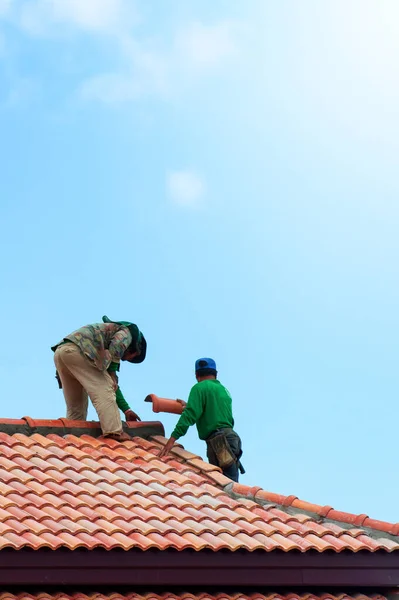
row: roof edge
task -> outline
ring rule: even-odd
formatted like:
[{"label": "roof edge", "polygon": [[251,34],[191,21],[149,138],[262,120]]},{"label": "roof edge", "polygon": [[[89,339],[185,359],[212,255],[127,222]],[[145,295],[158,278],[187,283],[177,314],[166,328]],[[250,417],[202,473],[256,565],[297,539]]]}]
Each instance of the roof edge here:
[{"label": "roof edge", "polygon": [[355,514],[339,511],[330,506],[323,506],[307,502],[299,499],[293,495],[287,496],[266,491],[260,487],[252,487],[237,483],[229,483],[223,487],[224,491],[234,498],[246,498],[252,500],[261,505],[274,505],[284,509],[288,513],[290,508],[296,509],[296,511],[311,515],[313,517],[319,517],[319,520],[332,521],[339,523],[345,523],[353,527],[357,527],[373,531],[379,531],[384,533],[388,536],[399,536],[399,523],[393,523],[372,519],[366,514]]},{"label": "roof edge", "polygon": [[[54,434],[62,436],[70,434],[80,437],[84,435],[88,435],[96,438],[102,435],[100,423],[96,421],[76,421],[63,418],[48,420],[34,419],[28,416],[18,419],[0,419],[0,433],[11,435],[18,433],[28,436],[35,434],[46,436],[50,434]],[[158,421],[143,422],[138,421],[136,422],[122,422],[123,430],[131,437],[140,437],[146,439],[154,436],[166,434],[162,423]]]},{"label": "roof edge", "polygon": [[139,586],[163,588],[202,586],[205,580],[208,586],[249,586],[256,589],[261,586],[305,589],[325,587],[342,588],[368,588],[391,589],[399,586],[399,553],[376,552],[336,553],[265,551],[233,551],[151,550],[141,551],[134,549],[127,551],[115,549],[68,550],[62,547],[56,550],[40,549],[1,550],[0,555],[0,586],[5,588],[18,582],[18,586],[83,586]]},{"label": "roof edge", "polygon": [[[207,463],[200,457],[189,452],[179,445],[175,445],[171,452],[195,467],[210,479],[212,483],[234,499],[246,498],[253,501],[262,506],[276,506],[290,514],[291,509],[315,518],[320,522],[334,522],[340,524],[347,524],[349,528],[358,527],[363,529],[372,537],[376,537],[376,532],[382,532],[385,538],[394,539],[397,543],[399,535],[399,523],[391,523],[370,518],[367,514],[354,514],[336,510],[330,506],[323,506],[307,502],[299,499],[294,495],[287,496],[266,491],[262,487],[244,485],[239,483],[234,483],[222,473],[221,469]],[[167,439],[155,438],[157,442],[164,445]]]}]

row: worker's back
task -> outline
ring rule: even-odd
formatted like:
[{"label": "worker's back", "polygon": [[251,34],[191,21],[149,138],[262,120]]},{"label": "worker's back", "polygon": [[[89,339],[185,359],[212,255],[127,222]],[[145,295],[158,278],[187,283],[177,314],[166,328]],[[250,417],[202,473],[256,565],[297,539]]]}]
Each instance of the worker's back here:
[{"label": "worker's back", "polygon": [[190,397],[195,396],[200,402],[203,408],[202,413],[196,423],[199,437],[204,440],[214,431],[221,428],[233,428],[234,422],[232,411],[232,399],[230,393],[218,380],[210,379],[206,379],[196,384],[191,390]]},{"label": "worker's back", "polygon": [[234,421],[232,411],[232,399],[230,393],[217,379],[217,370],[215,361],[211,358],[201,358],[195,361],[195,374],[198,383],[192,387],[188,400],[180,417],[167,443],[161,452],[160,457],[166,456],[176,441],[185,435],[189,427],[196,424],[199,438],[206,441],[208,458],[210,463],[220,468],[225,476],[238,483],[239,472],[245,472],[240,461],[242,450],[241,440],[239,436],[234,430]]}]

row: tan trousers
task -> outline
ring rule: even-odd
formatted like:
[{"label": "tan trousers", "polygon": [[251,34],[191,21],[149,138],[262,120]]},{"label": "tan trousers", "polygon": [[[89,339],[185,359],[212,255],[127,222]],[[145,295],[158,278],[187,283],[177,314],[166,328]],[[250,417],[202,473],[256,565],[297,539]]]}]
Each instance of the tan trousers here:
[{"label": "tan trousers", "polygon": [[67,343],[58,347],[54,355],[54,361],[62,384],[67,410],[67,419],[76,420],[87,420],[88,400],[89,396],[98,415],[104,436],[111,433],[122,433],[122,425],[119,411],[116,402],[112,378],[108,373],[99,370],[84,356],[76,345],[72,343]]}]

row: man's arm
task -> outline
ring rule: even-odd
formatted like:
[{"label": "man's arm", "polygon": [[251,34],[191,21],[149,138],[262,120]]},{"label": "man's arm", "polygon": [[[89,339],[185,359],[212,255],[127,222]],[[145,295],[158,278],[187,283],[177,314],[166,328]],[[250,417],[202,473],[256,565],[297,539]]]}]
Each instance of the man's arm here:
[{"label": "man's arm", "polygon": [[119,363],[125,352],[132,342],[132,336],[128,328],[124,327],[116,332],[112,338],[111,342],[108,349],[109,354],[112,362]]},{"label": "man's arm", "polygon": [[124,397],[119,386],[116,391],[116,402],[120,410],[124,412],[126,421],[141,421],[140,417],[131,409]]},{"label": "man's arm", "polygon": [[172,448],[176,440],[173,436],[171,436],[164,447],[161,450],[159,454],[159,458],[162,458],[168,454]]},{"label": "man's arm", "polygon": [[119,409],[124,412],[127,421],[140,421],[140,417],[131,409],[124,396],[118,384],[118,380],[117,371],[119,371],[119,363],[112,362],[109,366],[108,371],[114,382],[115,390],[116,402]]},{"label": "man's arm", "polygon": [[204,407],[202,395],[198,387],[194,386],[191,391],[188,401],[181,416],[178,421],[166,445],[162,449],[159,455],[160,459],[168,454],[173,446],[176,440],[185,435],[189,427],[195,424],[201,416]]},{"label": "man's arm", "polygon": [[188,428],[196,423],[200,417],[203,411],[203,407],[202,396],[198,388],[194,386],[190,393],[189,398],[184,410],[177,423],[170,437],[174,437],[176,440],[182,437],[187,433]]}]

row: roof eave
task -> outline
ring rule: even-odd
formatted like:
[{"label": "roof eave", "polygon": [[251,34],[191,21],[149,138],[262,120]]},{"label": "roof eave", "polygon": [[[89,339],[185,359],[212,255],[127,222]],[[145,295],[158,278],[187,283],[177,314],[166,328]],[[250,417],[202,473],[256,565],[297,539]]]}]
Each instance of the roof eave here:
[{"label": "roof eave", "polygon": [[368,588],[391,589],[399,585],[399,552],[318,553],[309,551],[305,553],[275,551],[271,552],[223,551],[163,550],[131,551],[98,549],[88,550],[79,548],[73,551],[62,548],[54,551],[45,548],[38,550],[24,549],[18,550],[6,549],[0,552],[0,586],[83,586],[146,586],[152,588],[169,586],[202,586],[205,581],[207,586],[261,587],[293,587],[297,589],[324,588]]}]

